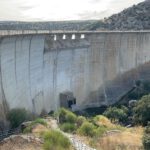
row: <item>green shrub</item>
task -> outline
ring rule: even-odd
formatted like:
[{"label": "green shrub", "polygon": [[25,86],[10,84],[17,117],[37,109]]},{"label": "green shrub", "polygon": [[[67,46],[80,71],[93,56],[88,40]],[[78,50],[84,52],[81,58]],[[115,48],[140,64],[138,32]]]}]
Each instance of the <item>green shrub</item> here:
[{"label": "green shrub", "polygon": [[54,113],[56,114],[54,115],[59,117],[59,122],[62,123],[66,122],[66,118],[67,110],[64,108],[60,108],[58,112]]},{"label": "green shrub", "polygon": [[84,122],[78,130],[77,132],[82,135],[87,136],[88,136],[92,137],[96,135],[96,131],[95,133],[96,129],[96,125],[95,127],[92,123],[86,122]]},{"label": "green shrub", "polygon": [[29,133],[31,133],[33,128],[36,124],[40,124],[46,126],[47,126],[47,122],[43,119],[41,118],[37,118],[37,119],[31,122],[23,131],[24,134]]},{"label": "green shrub", "polygon": [[110,107],[104,112],[104,116],[108,117],[108,118],[112,120],[110,121],[117,121],[122,122],[126,122],[127,118],[127,115],[126,110],[115,107]]},{"label": "green shrub", "polygon": [[143,96],[137,103],[137,104],[133,110],[134,114],[134,117],[133,115],[135,123],[138,123],[143,125],[147,125],[148,121],[150,121],[150,95],[145,95],[147,96]]},{"label": "green shrub", "polygon": [[143,140],[144,150],[150,150],[150,135],[149,134],[145,134],[143,138]]},{"label": "green shrub", "polygon": [[77,125],[77,127],[80,127],[86,120],[86,118],[82,116],[78,116],[76,121]]},{"label": "green shrub", "polygon": [[32,126],[31,125],[27,127],[23,130],[24,135],[25,134],[33,132],[32,131]]},{"label": "green shrub", "polygon": [[9,111],[7,115],[7,119],[10,121],[11,125],[12,128],[16,128],[17,127],[22,123],[27,120],[28,120],[29,116],[26,110],[22,108],[15,108],[17,109],[13,109]]},{"label": "green shrub", "polygon": [[98,127],[96,130],[95,130],[97,138],[98,137],[99,137],[103,135],[104,135],[104,132],[105,134],[107,130],[108,132],[108,128],[103,126]]},{"label": "green shrub", "polygon": [[150,150],[150,122],[147,127],[145,129],[143,139],[143,145],[145,150]]},{"label": "green shrub", "polygon": [[77,116],[71,112],[68,112],[66,115],[66,122],[73,123],[75,123],[77,118]]},{"label": "green shrub", "polygon": [[47,126],[47,122],[43,119],[42,118],[38,118],[32,122],[31,125],[32,126],[37,124],[41,124],[42,125]]},{"label": "green shrub", "polygon": [[69,123],[62,123],[64,124],[60,125],[60,129],[64,131],[64,132],[68,132],[71,133],[76,130],[76,128],[75,124]]},{"label": "green shrub", "polygon": [[43,146],[44,150],[70,150],[71,146],[71,144],[68,138],[64,136],[61,132],[53,130],[46,132],[43,134],[44,142]]},{"label": "green shrub", "polygon": [[61,108],[58,113],[59,118],[59,122],[62,123],[68,122],[69,123],[75,123],[77,118],[77,116],[72,112],[64,108]]},{"label": "green shrub", "polygon": [[127,107],[123,105],[122,105],[120,109],[122,109],[127,115],[129,112],[129,111],[128,107]]},{"label": "green shrub", "polygon": [[111,122],[106,116],[100,115],[98,115],[93,118],[94,124],[96,124],[98,126],[103,126],[108,128],[112,128],[116,126],[116,125]]}]

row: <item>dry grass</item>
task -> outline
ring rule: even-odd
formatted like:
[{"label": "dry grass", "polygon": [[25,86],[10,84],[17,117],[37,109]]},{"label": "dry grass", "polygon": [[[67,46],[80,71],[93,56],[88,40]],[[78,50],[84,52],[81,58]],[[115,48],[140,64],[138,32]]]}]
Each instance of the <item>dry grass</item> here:
[{"label": "dry grass", "polygon": [[142,140],[143,132],[143,128],[139,127],[134,127],[136,128],[126,129],[126,130],[119,133],[115,133],[109,134],[99,139],[99,142],[97,142],[96,146],[98,150],[142,150]]},{"label": "dry grass", "polygon": [[10,139],[9,139],[4,142],[0,143],[0,150],[42,150],[42,144],[38,141],[34,140],[36,139],[32,140],[27,140],[30,138],[25,138],[19,135],[14,137]]},{"label": "dry grass", "polygon": [[38,124],[34,126],[32,130],[32,133],[35,134],[41,134],[39,133],[44,132],[48,131],[48,128],[43,125],[39,124]]},{"label": "dry grass", "polygon": [[122,126],[118,124],[114,123],[113,123],[106,117],[102,115],[99,115],[94,118],[95,122],[98,126],[103,126],[111,130],[115,129],[116,130],[122,130],[126,129]]},{"label": "dry grass", "polygon": [[111,121],[106,117],[102,115],[97,115],[99,116],[96,116],[94,120],[96,121],[97,125],[101,126],[105,126],[109,128],[112,128],[116,126],[115,124],[111,123]]}]

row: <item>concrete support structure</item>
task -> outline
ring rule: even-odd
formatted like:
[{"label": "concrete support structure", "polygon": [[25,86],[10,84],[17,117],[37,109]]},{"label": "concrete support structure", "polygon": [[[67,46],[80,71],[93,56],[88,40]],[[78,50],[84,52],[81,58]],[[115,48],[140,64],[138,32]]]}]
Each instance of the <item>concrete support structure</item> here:
[{"label": "concrete support structure", "polygon": [[[0,107],[1,117],[3,117],[7,110],[10,109],[20,107],[24,107],[29,110],[39,114],[44,109],[48,112],[52,110],[56,110],[60,107],[59,94],[67,91],[72,92],[76,100],[77,106],[80,108],[92,107],[111,104],[115,102],[127,91],[134,85],[135,80],[142,79],[149,79],[150,77],[149,71],[150,51],[150,32],[75,32],[43,33],[39,32],[39,35],[37,32],[27,35],[22,33],[26,32],[20,32],[23,34],[13,35],[6,35],[1,37],[0,42]],[[74,38],[70,38],[74,35]]]}]

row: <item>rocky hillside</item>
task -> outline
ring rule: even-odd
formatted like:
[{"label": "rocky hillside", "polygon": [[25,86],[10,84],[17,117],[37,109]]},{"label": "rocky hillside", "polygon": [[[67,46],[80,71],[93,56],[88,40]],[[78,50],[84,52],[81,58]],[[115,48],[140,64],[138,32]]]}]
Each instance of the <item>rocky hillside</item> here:
[{"label": "rocky hillside", "polygon": [[126,9],[119,13],[111,16],[111,17],[104,19],[103,23],[102,21],[94,23],[91,25],[89,25],[88,30],[102,30],[102,29],[106,30],[110,29],[108,30],[149,30],[150,28],[150,0],[148,0],[133,6],[127,9]]}]

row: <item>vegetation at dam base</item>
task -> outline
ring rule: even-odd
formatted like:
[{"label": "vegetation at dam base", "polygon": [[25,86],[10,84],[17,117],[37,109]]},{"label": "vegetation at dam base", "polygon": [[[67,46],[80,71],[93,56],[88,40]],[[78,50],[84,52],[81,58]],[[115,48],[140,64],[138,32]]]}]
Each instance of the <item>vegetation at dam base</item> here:
[{"label": "vegetation at dam base", "polygon": [[144,148],[145,150],[149,150],[150,148],[150,124],[148,124],[148,125],[145,129],[143,138],[143,142]]},{"label": "vegetation at dam base", "polygon": [[[8,114],[8,118],[13,128],[18,126],[25,121],[30,120],[34,121],[29,121],[26,125],[22,130],[24,134],[33,134],[34,128],[41,124],[43,131],[39,130],[38,136],[45,142],[41,145],[41,149],[48,150],[52,149],[57,150],[74,150],[70,142],[65,135],[61,133],[61,132],[79,136],[83,141],[92,147],[96,148],[98,150],[114,150],[118,149],[123,150],[136,150],[134,149],[149,150],[150,148],[150,123],[149,125],[150,117],[150,95],[146,95],[139,99],[136,103],[133,103],[128,106],[122,105],[108,107],[104,112],[104,113],[91,116],[82,115],[78,113],[74,113],[69,110],[64,108],[60,108],[59,111],[52,113],[51,112],[49,116],[43,109],[41,116],[44,116],[44,118],[37,118],[32,116],[24,109],[15,109],[11,110]],[[58,130],[53,129],[49,127],[49,123],[45,118],[50,117],[58,121]]]},{"label": "vegetation at dam base", "polygon": [[42,135],[43,139],[44,137],[44,142],[43,146],[44,150],[52,150],[50,149],[54,150],[52,149],[57,150],[70,150],[72,149],[71,144],[68,138],[64,136],[61,132],[55,130],[51,130],[51,131],[44,132]]},{"label": "vegetation at dam base", "polygon": [[[21,127],[21,130],[24,135],[32,134],[40,124],[42,129],[38,129],[38,137],[43,140],[41,147],[41,149],[47,150],[52,149],[57,150],[73,150],[72,144],[69,141],[64,134],[65,133],[78,136],[88,145],[97,149],[98,150],[114,150],[118,149],[123,150],[136,150],[134,149],[149,150],[150,148],[150,94],[150,85],[148,81],[137,81],[134,89],[127,93],[128,94],[116,104],[109,107],[97,108],[89,109],[79,112],[72,112],[69,110],[64,108],[60,108],[57,112],[53,112],[47,113],[44,109],[39,116],[27,111],[23,108],[11,109],[7,115],[7,119],[9,120],[11,129]],[[57,120],[57,125],[59,130],[54,129],[49,126],[53,123],[49,123],[47,119],[49,117],[53,120]],[[57,147],[53,147],[54,145],[58,145]],[[67,143],[64,146],[63,143]]]}]

